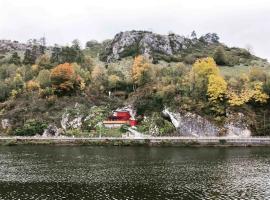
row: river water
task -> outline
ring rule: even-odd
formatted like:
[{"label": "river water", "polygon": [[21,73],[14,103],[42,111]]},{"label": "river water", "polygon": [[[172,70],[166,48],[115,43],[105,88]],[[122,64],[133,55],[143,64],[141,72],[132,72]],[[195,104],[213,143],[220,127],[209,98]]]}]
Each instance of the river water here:
[{"label": "river water", "polygon": [[0,147],[0,199],[10,200],[15,199],[68,199],[72,200],[91,199],[95,200],[104,199],[122,199],[126,200],[141,199],[153,200],[158,199],[233,199],[270,199],[270,148],[177,148],[117,147],[85,147],[33,146],[12,146],[8,147]]}]

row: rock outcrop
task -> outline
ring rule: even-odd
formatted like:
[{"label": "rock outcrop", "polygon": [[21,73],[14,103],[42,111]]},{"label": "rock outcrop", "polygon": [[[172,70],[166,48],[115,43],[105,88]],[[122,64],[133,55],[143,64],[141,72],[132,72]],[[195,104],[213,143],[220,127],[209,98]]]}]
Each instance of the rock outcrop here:
[{"label": "rock outcrop", "polygon": [[189,112],[181,113],[175,113],[171,112],[167,109],[166,108],[163,112],[164,115],[170,118],[171,121],[177,130],[178,134],[182,136],[218,136],[219,134],[220,128],[215,125],[206,119],[198,115]]},{"label": "rock outcrop", "polygon": [[250,131],[247,123],[244,114],[240,113],[229,113],[223,126],[218,126],[206,119],[196,114],[188,112],[172,112],[167,109],[166,108],[163,112],[164,115],[169,118],[177,130],[177,133],[181,136],[222,136],[248,137],[251,135],[251,131]]},{"label": "rock outcrop", "polygon": [[9,119],[2,119],[1,122],[1,127],[4,131],[5,130],[11,127],[11,125]]},{"label": "rock outcrop", "polygon": [[56,136],[60,136],[61,132],[55,125],[49,125],[47,129],[45,129],[42,135],[44,137]]},{"label": "rock outcrop", "polygon": [[224,125],[225,128],[227,132],[228,137],[229,136],[242,136],[247,137],[251,136],[251,131],[250,131],[246,122],[246,119],[243,113],[228,113],[227,116],[226,121]]},{"label": "rock outcrop", "polygon": [[41,46],[45,47],[46,45],[46,40],[45,38],[41,38],[39,39],[31,39],[26,42],[28,43],[22,43],[17,41],[7,40],[4,39],[0,40],[0,53],[4,53],[3,54],[10,52],[21,51],[25,51],[26,49],[30,49],[34,46]]},{"label": "rock outcrop", "polygon": [[78,115],[73,117],[68,113],[64,113],[62,116],[61,122],[61,126],[64,130],[71,129],[69,128],[73,129],[77,129],[81,128],[82,124],[82,120],[83,116],[78,114]]},{"label": "rock outcrop", "polygon": [[117,34],[111,42],[109,42],[101,56],[101,60],[108,62],[115,61],[127,56],[132,56],[138,54],[142,54],[146,56],[153,57],[157,54],[168,56],[172,56],[182,52],[184,50],[196,45],[197,42],[202,41],[207,44],[214,43],[218,43],[218,35],[209,33],[199,39],[195,38],[191,39],[186,37],[174,34],[162,35],[154,33],[147,31],[127,31],[125,32],[121,32]]}]

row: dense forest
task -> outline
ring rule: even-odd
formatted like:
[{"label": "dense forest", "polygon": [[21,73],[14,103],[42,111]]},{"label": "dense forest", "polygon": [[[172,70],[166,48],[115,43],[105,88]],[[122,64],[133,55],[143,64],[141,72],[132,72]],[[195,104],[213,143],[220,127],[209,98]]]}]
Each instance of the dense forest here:
[{"label": "dense forest", "polygon": [[174,134],[175,130],[172,124],[162,115],[162,111],[166,106],[175,111],[185,111],[195,113],[218,125],[223,124],[229,112],[238,113],[243,113],[248,124],[254,135],[266,135],[270,133],[269,97],[270,93],[270,67],[266,60],[255,57],[250,49],[230,48],[219,42],[218,36],[214,35],[215,41],[207,42],[209,35],[196,38],[195,31],[189,40],[184,41],[192,47],[169,56],[159,51],[153,51],[153,54],[146,54],[137,47],[125,52],[117,59],[109,61],[107,56],[112,50],[112,44],[116,44],[114,40],[107,40],[101,43],[91,40],[83,48],[78,39],[74,40],[70,46],[48,46],[43,42],[33,42],[24,49],[1,50],[0,61],[0,118],[2,122],[1,134],[10,135],[27,135],[42,134],[43,130],[52,125],[60,127],[62,116],[66,113],[83,118],[81,126],[75,128],[71,126],[61,133],[67,135],[94,134],[99,131],[109,134],[119,134],[125,130],[109,130],[96,124],[105,119],[112,110],[125,105],[132,105],[137,111],[138,117],[143,116],[148,118],[142,117],[138,129],[146,134],[153,123],[159,128],[158,135],[169,135]]}]

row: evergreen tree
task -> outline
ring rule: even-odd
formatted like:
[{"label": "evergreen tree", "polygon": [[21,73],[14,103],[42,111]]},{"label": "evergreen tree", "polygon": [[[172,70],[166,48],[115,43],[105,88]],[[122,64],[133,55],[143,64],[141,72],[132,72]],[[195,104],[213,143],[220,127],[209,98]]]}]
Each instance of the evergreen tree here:
[{"label": "evergreen tree", "polygon": [[18,54],[17,52],[14,52],[11,57],[9,61],[10,64],[21,65],[21,59]]},{"label": "evergreen tree", "polygon": [[32,60],[31,51],[30,49],[26,49],[25,54],[24,52],[24,57],[23,64],[27,65],[29,64],[33,64],[36,62]]},{"label": "evergreen tree", "polygon": [[195,31],[192,31],[191,35],[191,39],[197,39],[197,35]]},{"label": "evergreen tree", "polygon": [[52,50],[52,52],[50,62],[53,63],[61,63],[60,57],[61,55],[61,48],[56,45],[55,45]]}]

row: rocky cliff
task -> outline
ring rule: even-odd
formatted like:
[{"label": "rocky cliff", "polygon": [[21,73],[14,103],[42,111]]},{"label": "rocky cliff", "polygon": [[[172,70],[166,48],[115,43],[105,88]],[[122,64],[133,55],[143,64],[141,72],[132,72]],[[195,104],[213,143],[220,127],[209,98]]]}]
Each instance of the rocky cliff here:
[{"label": "rocky cliff", "polygon": [[214,44],[218,44],[218,36],[215,34],[207,34],[203,36],[198,39],[196,37],[190,38],[174,34],[164,35],[154,33],[147,31],[128,31],[124,32],[121,32],[116,35],[113,40],[108,43],[101,55],[101,60],[108,62],[114,61],[128,56],[132,56],[138,54],[142,54],[154,58],[173,58],[178,59],[174,57],[195,46],[199,43],[204,43],[205,45]]},{"label": "rocky cliff", "polygon": [[188,112],[172,112],[168,109],[165,109],[163,112],[164,115],[168,117],[176,128],[177,132],[180,136],[197,136],[195,137],[202,136],[227,136],[248,137],[252,134],[247,123],[245,117],[242,113],[229,113],[225,122],[222,126],[218,126],[206,119],[196,114]]}]

